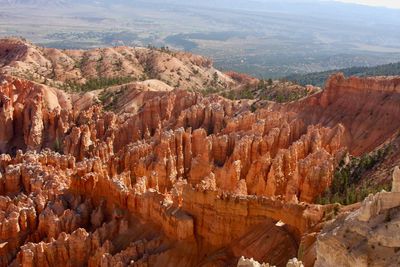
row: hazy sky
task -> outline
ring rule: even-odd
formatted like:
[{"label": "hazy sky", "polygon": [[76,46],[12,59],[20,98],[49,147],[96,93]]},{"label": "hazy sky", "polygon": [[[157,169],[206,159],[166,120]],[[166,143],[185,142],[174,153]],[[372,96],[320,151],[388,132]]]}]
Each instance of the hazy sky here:
[{"label": "hazy sky", "polygon": [[336,0],[338,1],[350,3],[355,3],[368,5],[377,6],[382,6],[392,8],[400,8],[400,0]]}]

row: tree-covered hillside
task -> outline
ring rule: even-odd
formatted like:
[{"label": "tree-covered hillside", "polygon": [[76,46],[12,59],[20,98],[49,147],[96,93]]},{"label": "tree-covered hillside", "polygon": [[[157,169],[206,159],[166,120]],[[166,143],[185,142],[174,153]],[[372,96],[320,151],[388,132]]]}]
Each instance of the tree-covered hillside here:
[{"label": "tree-covered hillside", "polygon": [[400,62],[394,63],[376,66],[374,67],[355,67],[328,71],[320,72],[305,74],[296,74],[290,75],[286,77],[287,80],[295,82],[301,85],[307,85],[309,84],[319,86],[323,86],[328,77],[334,73],[343,72],[347,76],[383,76],[400,75]]}]

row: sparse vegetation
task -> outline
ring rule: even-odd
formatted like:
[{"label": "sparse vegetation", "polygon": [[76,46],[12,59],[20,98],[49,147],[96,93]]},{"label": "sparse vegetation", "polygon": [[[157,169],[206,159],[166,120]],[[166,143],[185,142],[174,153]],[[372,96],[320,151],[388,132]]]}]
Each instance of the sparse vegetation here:
[{"label": "sparse vegetation", "polygon": [[53,146],[54,151],[59,152],[57,153],[62,153],[62,142],[58,139],[60,138],[56,138],[56,139]]},{"label": "sparse vegetation", "polygon": [[73,81],[67,81],[63,89],[74,92],[87,92],[91,91],[105,88],[110,87],[116,85],[120,85],[135,81],[135,78],[131,77],[115,77],[107,78],[103,77],[101,78],[97,78],[88,80],[86,83],[82,84],[77,83]]},{"label": "sparse vegetation", "polygon": [[[213,75],[213,79],[210,86],[201,92],[205,95],[214,94],[218,94],[228,99],[234,100],[249,99],[255,99],[256,97],[260,99],[265,100],[273,101],[281,103],[287,102],[294,101],[309,95],[315,91],[310,91],[306,88],[293,84],[294,83],[280,81],[275,83],[271,80],[262,80],[256,85],[252,84],[248,84],[241,88],[230,90],[223,89],[222,86],[220,89],[215,82],[217,76]],[[204,86],[208,85],[205,82]]]},{"label": "sparse vegetation", "polygon": [[116,91],[103,91],[99,96],[99,100],[103,106],[103,108],[107,111],[111,111],[115,110],[117,104],[119,99],[123,92],[123,91],[127,89],[126,87],[123,87]]},{"label": "sparse vegetation", "polygon": [[215,86],[217,85],[219,80],[218,73],[216,72],[213,73],[213,78],[211,83],[214,87]]},{"label": "sparse vegetation", "polygon": [[123,61],[120,59],[119,59],[112,65],[114,65],[117,71],[120,71],[121,70],[123,65]]},{"label": "sparse vegetation", "polygon": [[215,94],[219,94],[221,93],[221,89],[213,87],[207,87],[207,88],[201,91],[200,91],[203,95],[204,96]]},{"label": "sparse vegetation", "polygon": [[233,100],[248,99],[254,99],[254,95],[250,87],[246,87],[246,88],[239,90],[231,90],[223,92],[224,93],[220,94],[226,98]]},{"label": "sparse vegetation", "polygon": [[382,190],[390,190],[391,184],[376,185],[368,184],[369,183],[360,184],[361,180],[367,171],[371,170],[381,162],[391,151],[391,147],[388,146],[371,153],[366,154],[361,157],[351,157],[349,162],[346,164],[345,160],[341,161],[335,172],[331,186],[325,191],[323,195],[318,198],[316,202],[319,204],[324,204],[339,203],[345,205],[352,204],[361,201],[371,193],[376,193]]},{"label": "sparse vegetation", "polygon": [[194,67],[192,67],[192,72],[194,75],[198,75],[199,74],[199,70]]},{"label": "sparse vegetation", "polygon": [[144,76],[145,74],[146,79],[153,79],[157,78],[157,72],[154,67],[154,53],[152,50],[147,56],[141,63],[143,66]]},{"label": "sparse vegetation", "polygon": [[261,79],[257,87],[260,92],[259,97],[263,100],[276,101],[274,102],[282,103],[294,101],[300,99],[309,95],[312,93],[305,88],[289,82],[285,81],[280,81],[274,84],[271,78],[266,81]]},{"label": "sparse vegetation", "polygon": [[88,58],[83,56],[83,57],[79,59],[79,60],[75,62],[75,68],[82,69],[82,67],[84,67],[88,62]]},{"label": "sparse vegetation", "polygon": [[[176,53],[173,51],[167,46],[165,46],[157,47],[151,44],[148,44],[147,47],[148,49],[153,51],[157,51],[168,54],[172,56],[175,56]],[[171,59],[167,59],[168,61]]]}]

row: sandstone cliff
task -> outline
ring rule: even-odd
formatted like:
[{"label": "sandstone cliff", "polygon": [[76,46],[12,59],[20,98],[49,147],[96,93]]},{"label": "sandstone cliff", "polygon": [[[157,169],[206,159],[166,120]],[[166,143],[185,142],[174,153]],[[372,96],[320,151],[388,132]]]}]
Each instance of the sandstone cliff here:
[{"label": "sandstone cliff", "polygon": [[400,114],[400,106],[398,105],[400,98],[400,77],[378,77],[364,78],[352,77],[347,79],[341,74],[335,74],[328,80],[324,91],[301,101],[282,106],[276,108],[283,110],[296,112],[307,124],[320,124],[326,127],[331,127],[340,122],[346,129],[345,134],[344,143],[354,155],[359,155],[373,150],[380,145],[397,134],[400,124],[399,120],[397,119]]}]

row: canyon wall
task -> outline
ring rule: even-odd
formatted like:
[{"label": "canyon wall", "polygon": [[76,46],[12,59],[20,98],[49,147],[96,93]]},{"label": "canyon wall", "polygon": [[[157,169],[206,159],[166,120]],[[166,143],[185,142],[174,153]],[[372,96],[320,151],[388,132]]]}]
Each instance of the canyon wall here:
[{"label": "canyon wall", "polygon": [[[379,145],[397,133],[399,126],[396,119],[399,114],[399,78],[345,79],[339,75],[331,78],[324,92],[296,103],[273,105],[252,112],[248,102],[231,101],[215,95],[206,97],[196,93],[180,90],[151,93],[137,112],[121,115],[104,111],[100,104],[82,111],[74,106],[70,95],[56,89],[12,77],[3,77],[0,86],[0,131],[0,242],[1,266],[56,266],[61,259],[68,266],[194,266],[235,266],[238,259],[242,256],[284,267],[289,259],[296,257],[300,247],[307,266],[311,266],[318,254],[336,247],[321,237],[315,246],[314,242],[325,218],[334,211],[335,205],[322,206],[313,204],[318,196],[330,186],[335,168],[347,150],[357,155]],[[397,193],[381,193],[378,203],[383,203]],[[392,242],[386,237],[378,242]],[[317,260],[317,266],[323,266],[323,262]]]},{"label": "canyon wall", "polygon": [[400,77],[376,77],[364,78],[352,77],[347,79],[341,74],[332,75],[326,83],[325,90],[320,93],[300,101],[282,106],[277,106],[276,109],[296,112],[296,114],[308,124],[320,124],[325,127],[333,127],[339,122],[346,128],[344,141],[343,145],[347,146],[351,153],[355,155],[360,155],[366,152],[370,152],[383,143],[397,134],[400,127],[400,121],[397,119],[400,114]]}]

